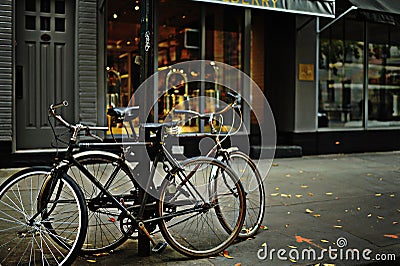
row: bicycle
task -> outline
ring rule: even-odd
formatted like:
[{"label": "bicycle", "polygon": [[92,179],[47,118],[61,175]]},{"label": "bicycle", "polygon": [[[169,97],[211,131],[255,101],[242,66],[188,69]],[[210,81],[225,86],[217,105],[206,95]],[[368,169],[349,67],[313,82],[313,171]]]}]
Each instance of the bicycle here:
[{"label": "bicycle", "polygon": [[[193,119],[198,118],[204,120],[208,120],[211,128],[211,134],[205,133],[202,135],[214,137],[215,144],[205,156],[210,156],[214,155],[214,157],[230,166],[238,176],[245,190],[246,200],[246,216],[243,227],[238,236],[242,239],[246,239],[255,235],[262,225],[265,211],[265,192],[262,177],[254,161],[246,154],[238,149],[237,147],[223,148],[223,143],[230,136],[235,134],[240,130],[242,123],[242,114],[240,108],[240,95],[235,95],[229,92],[227,94],[233,98],[233,102],[218,111],[202,114],[193,110],[187,110],[175,109],[171,112],[176,115],[183,115],[185,119],[180,119],[181,123],[185,123]],[[239,125],[234,131],[235,118],[235,114],[232,115],[232,122],[225,135],[220,139],[224,127],[223,118],[223,114],[235,109],[239,112]],[[185,117],[189,115],[189,118]]]},{"label": "bicycle", "polygon": [[[52,170],[59,174],[65,174],[73,165],[81,172],[88,182],[98,189],[99,193],[86,198],[88,208],[93,212],[103,212],[106,216],[111,211],[119,214],[113,222],[119,222],[121,230],[125,237],[129,236],[136,230],[140,233],[145,234],[153,244],[153,251],[160,252],[167,246],[165,242],[156,243],[147,228],[152,228],[157,225],[168,244],[184,255],[195,257],[207,257],[221,252],[234,241],[243,224],[246,204],[242,186],[234,172],[226,165],[214,159],[208,158],[196,158],[180,163],[173,159],[165,149],[162,141],[165,133],[162,129],[169,124],[148,124],[142,125],[156,134],[156,141],[152,144],[158,152],[152,166],[151,174],[149,178],[149,186],[145,188],[145,200],[138,202],[135,196],[135,192],[121,195],[112,194],[92,173],[73,156],[73,149],[76,143],[76,137],[80,131],[84,131],[91,135],[90,131],[99,128],[70,124],[59,115],[55,113],[55,108],[66,105],[65,103],[51,106],[50,113],[62,125],[71,130],[72,134],[64,160],[57,164]],[[160,161],[166,174],[160,186],[156,188],[152,183],[156,167]],[[40,189],[51,195],[54,191],[46,182]],[[227,224],[234,229],[228,232],[221,224]],[[118,168],[124,167],[123,160],[118,160]],[[144,212],[151,213],[150,218],[144,219]],[[46,203],[40,196],[38,201]],[[112,173],[109,177],[116,177]],[[196,222],[197,226],[192,227]],[[218,228],[216,220],[220,226]],[[222,218],[224,223],[220,222]],[[148,192],[152,189],[152,193]]]},{"label": "bicycle", "polygon": [[[0,187],[0,265],[7,265],[70,265],[77,257],[85,239],[88,221],[86,205],[82,191],[76,183],[64,170],[67,165],[62,161],[55,167],[31,167],[16,173],[6,180]],[[64,104],[52,105],[50,109],[59,107]]]}]

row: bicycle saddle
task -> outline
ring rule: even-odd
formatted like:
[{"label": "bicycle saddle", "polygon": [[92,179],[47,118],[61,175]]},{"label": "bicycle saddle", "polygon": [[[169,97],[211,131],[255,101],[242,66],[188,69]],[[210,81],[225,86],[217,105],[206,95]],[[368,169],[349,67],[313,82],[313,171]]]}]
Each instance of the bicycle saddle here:
[{"label": "bicycle saddle", "polygon": [[111,115],[109,116],[114,117],[117,119],[121,119],[132,120],[139,116],[139,106],[132,106],[130,107],[119,107],[109,108],[107,111],[107,115]]}]

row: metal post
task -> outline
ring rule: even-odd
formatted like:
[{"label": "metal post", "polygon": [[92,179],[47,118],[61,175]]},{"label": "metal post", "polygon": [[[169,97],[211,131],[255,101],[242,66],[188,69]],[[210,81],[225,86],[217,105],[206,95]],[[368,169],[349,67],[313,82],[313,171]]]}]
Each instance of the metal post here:
[{"label": "metal post", "polygon": [[[153,72],[153,49],[154,41],[153,21],[153,0],[148,0],[144,1],[140,1],[140,55],[142,59],[140,67],[140,80],[142,84]],[[149,111],[151,107],[152,92],[152,88],[141,88],[141,92],[138,96],[139,108],[139,118],[140,124],[146,123],[148,119]],[[139,230],[138,239],[138,256],[150,256],[150,242],[147,236]],[[139,156],[138,161],[139,178],[143,180],[149,177],[150,173],[150,162],[148,156]],[[139,139],[141,141],[145,141],[145,128],[140,126]],[[141,201],[146,200],[144,196],[145,192],[141,187],[139,193],[139,200]],[[137,154],[146,154],[146,147],[141,145]],[[142,217],[138,217],[139,219],[146,218],[147,213],[145,211]],[[141,182],[140,183],[145,184],[145,182]]]}]

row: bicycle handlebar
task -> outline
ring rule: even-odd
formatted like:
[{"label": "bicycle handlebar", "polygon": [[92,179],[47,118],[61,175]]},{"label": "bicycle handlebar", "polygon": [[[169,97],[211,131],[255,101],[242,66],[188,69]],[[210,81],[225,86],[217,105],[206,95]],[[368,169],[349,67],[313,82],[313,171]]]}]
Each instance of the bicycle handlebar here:
[{"label": "bicycle handlebar", "polygon": [[68,106],[68,101],[65,100],[60,103],[50,105],[49,110],[49,114],[55,118],[57,120],[64,126],[69,129],[74,131],[73,138],[76,138],[78,132],[83,130],[87,132],[87,134],[94,138],[102,140],[101,139],[101,138],[96,135],[91,133],[90,131],[92,130],[97,131],[95,130],[107,131],[109,127],[93,126],[88,126],[80,124],[78,124],[74,125],[66,121],[61,115],[56,113],[55,109]]},{"label": "bicycle handlebar", "polygon": [[190,114],[201,119],[209,119],[214,116],[216,115],[220,115],[225,113],[229,110],[233,108],[237,107],[237,103],[240,99],[242,97],[238,94],[239,95],[235,95],[229,92],[227,92],[228,95],[234,98],[234,102],[229,104],[222,109],[218,111],[210,113],[206,113],[202,114],[196,111],[190,110],[179,110],[175,109],[172,111],[176,114]]}]

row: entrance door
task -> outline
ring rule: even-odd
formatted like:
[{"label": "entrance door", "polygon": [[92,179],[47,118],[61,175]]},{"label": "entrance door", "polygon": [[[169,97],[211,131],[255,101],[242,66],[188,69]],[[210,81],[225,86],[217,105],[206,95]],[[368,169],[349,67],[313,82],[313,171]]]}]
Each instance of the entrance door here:
[{"label": "entrance door", "polygon": [[73,78],[73,35],[74,1],[68,0],[17,0],[16,5],[16,101],[17,136],[17,149],[38,148],[49,148],[53,137],[48,120],[48,108],[50,104],[67,100],[70,104],[67,108],[63,108],[62,113],[69,121],[73,121],[74,116],[73,99],[74,95]]}]

